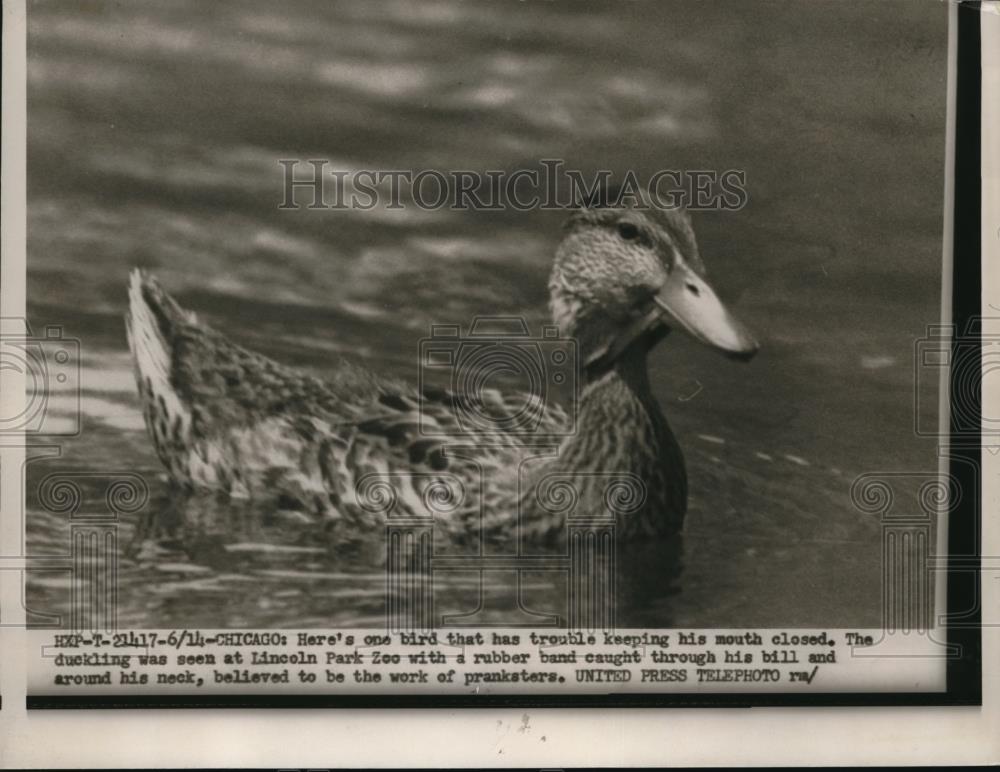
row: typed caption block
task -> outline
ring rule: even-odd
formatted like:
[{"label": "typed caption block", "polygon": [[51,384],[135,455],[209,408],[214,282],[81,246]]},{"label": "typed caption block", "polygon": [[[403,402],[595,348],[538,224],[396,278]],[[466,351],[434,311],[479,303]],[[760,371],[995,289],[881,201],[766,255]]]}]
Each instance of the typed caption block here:
[{"label": "typed caption block", "polygon": [[28,691],[35,695],[97,694],[290,693],[544,694],[595,693],[853,691],[926,691],[944,688],[945,649],[929,635],[891,641],[879,630],[632,630],[589,632],[514,629],[440,630],[420,633],[371,630],[287,631],[189,630],[185,629],[87,633],[33,631],[30,635],[33,655]]}]

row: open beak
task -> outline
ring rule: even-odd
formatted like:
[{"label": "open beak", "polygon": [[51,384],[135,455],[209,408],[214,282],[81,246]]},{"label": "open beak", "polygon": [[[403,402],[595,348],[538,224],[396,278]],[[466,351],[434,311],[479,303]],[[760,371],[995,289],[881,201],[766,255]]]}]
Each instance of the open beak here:
[{"label": "open beak", "polygon": [[759,351],[759,345],[748,329],[731,315],[707,282],[682,261],[678,261],[661,290],[653,299],[667,325],[681,328],[697,340],[731,357],[743,360],[750,360]]}]

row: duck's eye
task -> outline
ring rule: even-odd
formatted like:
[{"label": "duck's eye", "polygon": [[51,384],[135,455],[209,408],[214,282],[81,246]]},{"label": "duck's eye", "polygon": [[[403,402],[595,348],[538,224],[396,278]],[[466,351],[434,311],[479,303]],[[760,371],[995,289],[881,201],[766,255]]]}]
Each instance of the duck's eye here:
[{"label": "duck's eye", "polygon": [[639,230],[637,226],[631,223],[624,222],[618,224],[618,233],[621,238],[627,240],[635,240],[639,235]]}]

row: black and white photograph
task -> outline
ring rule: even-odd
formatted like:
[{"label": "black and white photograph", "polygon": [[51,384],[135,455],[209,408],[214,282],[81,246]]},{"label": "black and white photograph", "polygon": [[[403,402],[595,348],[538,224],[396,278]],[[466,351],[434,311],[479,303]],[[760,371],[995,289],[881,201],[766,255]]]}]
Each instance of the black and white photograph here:
[{"label": "black and white photograph", "polygon": [[[869,472],[935,473],[940,366],[914,367],[914,354],[940,324],[947,7],[939,3],[293,3],[38,3],[28,12],[28,322],[44,356],[67,339],[65,373],[31,427],[61,453],[28,464],[28,554],[68,543],[67,482],[81,486],[87,508],[108,476],[134,474],[146,504],[117,521],[117,622],[124,627],[377,627],[385,621],[387,532],[394,518],[432,521],[433,624],[567,625],[569,521],[614,516],[606,533],[617,625],[625,627],[879,627],[881,618],[882,522],[851,497],[854,480]],[[69,608],[71,575],[36,573],[27,608],[48,614]]]},{"label": "black and white photograph", "polygon": [[[992,343],[1000,334],[993,263],[997,158],[990,97],[1000,76],[986,33],[1000,40],[997,4],[950,0],[528,0],[217,0],[19,0],[3,6],[3,254],[0,306],[0,762],[17,766],[103,764],[112,738],[121,764],[212,765],[227,746],[258,766],[350,766],[441,763],[626,764],[745,762],[917,761],[942,759],[961,706],[965,761],[987,759],[996,641],[995,425]],[[906,726],[883,732],[869,708],[908,711]],[[152,744],[135,740],[168,707]]]},{"label": "black and white photograph", "polygon": [[28,629],[30,707],[59,707],[60,700],[212,694],[214,701],[288,695],[479,699],[517,695],[583,696],[791,694],[847,703],[849,695],[978,701],[978,650],[945,623],[957,613],[971,631],[979,619],[973,574],[958,575],[951,555],[978,556],[981,390],[980,255],[954,234],[971,229],[954,179],[979,163],[956,92],[958,5],[927,0],[694,2],[299,1],[151,2],[32,0],[25,5],[24,313],[3,313],[4,370],[24,381],[25,401],[2,415],[4,436],[17,436],[24,517],[4,531],[23,541],[23,626]]}]

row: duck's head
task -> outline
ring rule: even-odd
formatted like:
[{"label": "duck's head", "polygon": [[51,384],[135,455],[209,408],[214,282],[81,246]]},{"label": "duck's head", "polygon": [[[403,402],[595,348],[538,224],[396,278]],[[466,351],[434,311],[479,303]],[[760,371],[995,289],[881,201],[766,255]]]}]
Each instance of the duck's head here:
[{"label": "duck's head", "polygon": [[628,352],[644,354],[672,328],[681,329],[702,343],[737,359],[750,360],[759,347],[751,332],[730,314],[706,280],[704,268],[687,212],[652,207],[620,206],[584,206],[574,212],[565,224],[566,233],[557,250],[549,285],[552,315],[562,334],[577,340],[583,365],[589,370],[610,368]]}]

